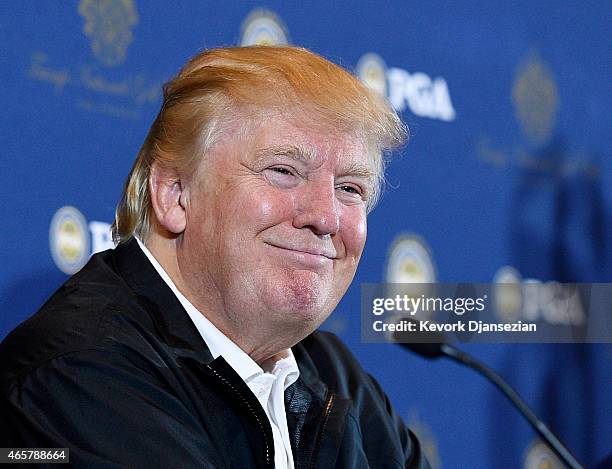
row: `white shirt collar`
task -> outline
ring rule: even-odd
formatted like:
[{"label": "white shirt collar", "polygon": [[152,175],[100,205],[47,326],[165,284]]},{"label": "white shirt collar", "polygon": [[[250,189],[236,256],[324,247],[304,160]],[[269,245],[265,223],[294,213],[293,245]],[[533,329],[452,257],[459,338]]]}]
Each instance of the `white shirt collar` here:
[{"label": "white shirt collar", "polygon": [[[255,376],[265,373],[263,369],[246,353],[225,335],[194,306],[178,289],[167,273],[140,239],[135,237],[139,246],[156,270],[178,299],[186,311],[210,350],[212,357],[216,358],[221,355],[246,383]],[[289,347],[281,360],[276,361],[271,371],[272,374],[283,377],[285,389],[296,381],[299,375],[297,363],[291,349]]]}]

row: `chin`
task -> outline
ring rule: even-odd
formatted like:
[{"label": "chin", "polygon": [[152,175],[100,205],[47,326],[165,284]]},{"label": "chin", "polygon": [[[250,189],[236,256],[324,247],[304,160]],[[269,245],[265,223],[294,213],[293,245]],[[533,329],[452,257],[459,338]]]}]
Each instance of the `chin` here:
[{"label": "chin", "polygon": [[293,275],[289,278],[280,279],[269,293],[265,299],[270,309],[279,313],[284,318],[290,318],[290,321],[298,321],[303,324],[314,325],[314,329],[329,315],[327,300],[330,294],[329,287],[329,282],[324,282],[318,275],[311,272],[304,272],[299,275]]}]

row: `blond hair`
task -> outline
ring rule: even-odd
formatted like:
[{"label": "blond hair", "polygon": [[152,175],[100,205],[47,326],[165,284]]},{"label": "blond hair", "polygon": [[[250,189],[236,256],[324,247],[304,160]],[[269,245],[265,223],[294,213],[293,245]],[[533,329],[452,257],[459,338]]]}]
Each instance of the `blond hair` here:
[{"label": "blond hair", "polygon": [[373,207],[379,196],[384,175],[384,154],[405,142],[407,133],[399,118],[384,98],[367,88],[357,79],[341,67],[303,48],[287,46],[252,46],[248,47],[212,49],[202,52],[189,61],[176,77],[164,86],[164,99],[160,112],[151,127],[126,182],[116,213],[112,229],[113,238],[116,243],[125,242],[135,235],[145,240],[150,229],[152,209],[148,181],[152,164],[156,162],[181,174],[189,174],[217,140],[231,116],[237,116],[239,108],[250,107],[266,109],[286,107],[293,104],[306,109],[307,114],[319,116],[325,123],[347,131],[355,131],[371,149],[371,155],[376,182],[372,197],[368,201],[368,211]]}]

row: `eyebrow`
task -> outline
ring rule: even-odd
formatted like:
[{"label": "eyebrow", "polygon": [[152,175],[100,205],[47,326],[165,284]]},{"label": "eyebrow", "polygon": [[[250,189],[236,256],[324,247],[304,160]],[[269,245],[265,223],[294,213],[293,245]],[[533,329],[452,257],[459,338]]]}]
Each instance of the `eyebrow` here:
[{"label": "eyebrow", "polygon": [[370,179],[374,179],[374,174],[370,167],[356,162],[352,162],[343,172],[343,175],[347,175],[361,177]]},{"label": "eyebrow", "polygon": [[256,150],[255,155],[257,160],[272,156],[285,156],[297,161],[301,161],[305,162],[314,160],[316,157],[316,153],[311,149],[298,145],[274,145],[272,146],[266,147]]},{"label": "eyebrow", "polygon": [[[298,145],[275,145],[259,149],[254,153],[257,160],[264,159],[273,156],[285,156],[296,161],[304,162],[313,161],[316,157],[316,152],[309,148]],[[342,172],[343,177],[347,175],[372,179],[374,178],[374,174],[370,166],[352,161]]]}]

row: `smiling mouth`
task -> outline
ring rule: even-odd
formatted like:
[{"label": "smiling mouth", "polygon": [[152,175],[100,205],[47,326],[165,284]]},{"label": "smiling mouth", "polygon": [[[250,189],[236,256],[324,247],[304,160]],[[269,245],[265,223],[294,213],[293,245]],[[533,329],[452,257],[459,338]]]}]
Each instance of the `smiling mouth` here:
[{"label": "smiling mouth", "polygon": [[314,248],[306,247],[299,247],[285,246],[269,243],[265,243],[272,247],[285,251],[292,253],[301,254],[307,256],[314,256],[323,259],[335,260],[337,254],[328,250],[323,250]]}]

